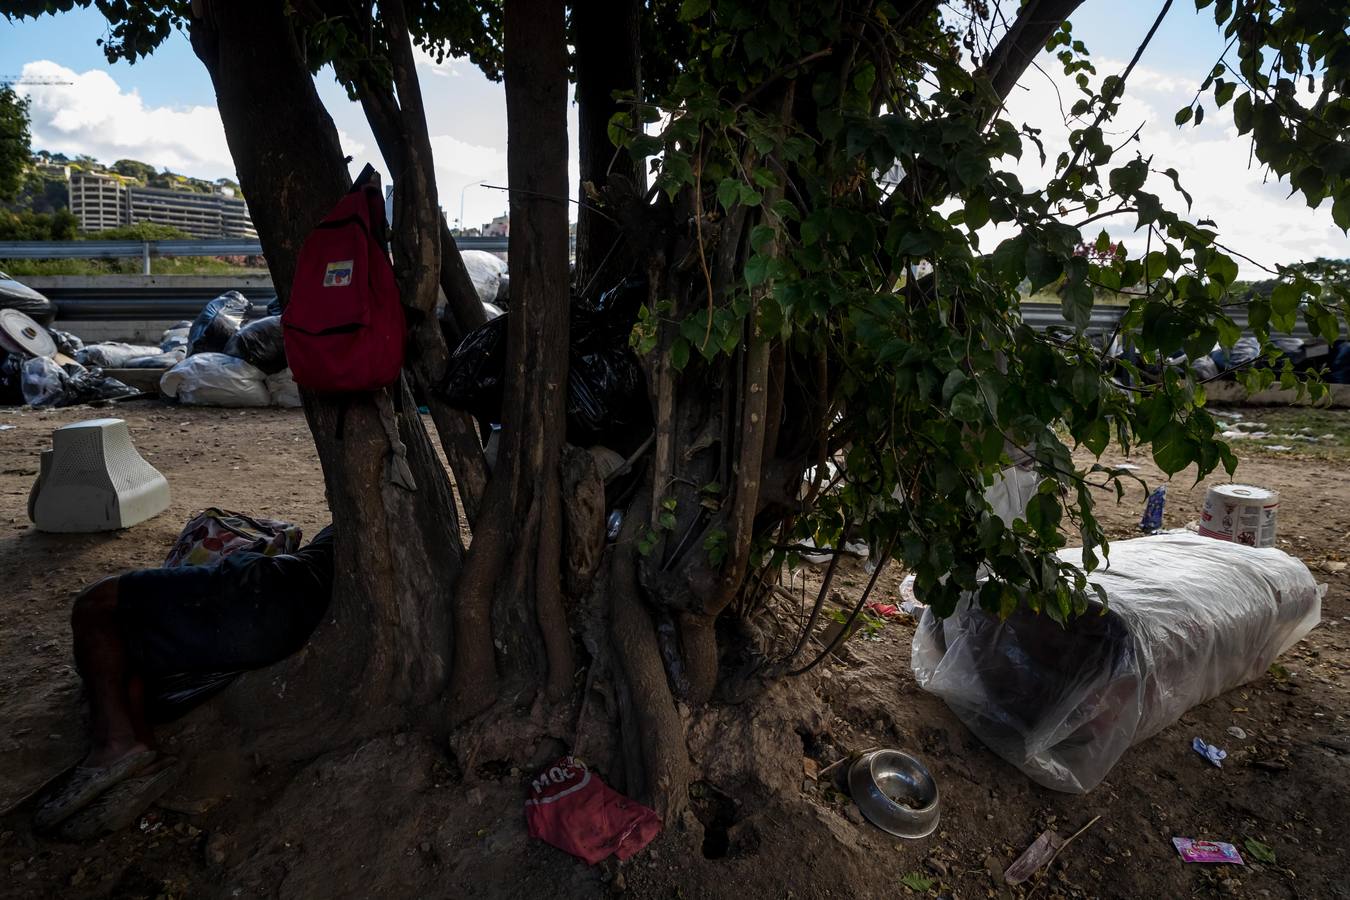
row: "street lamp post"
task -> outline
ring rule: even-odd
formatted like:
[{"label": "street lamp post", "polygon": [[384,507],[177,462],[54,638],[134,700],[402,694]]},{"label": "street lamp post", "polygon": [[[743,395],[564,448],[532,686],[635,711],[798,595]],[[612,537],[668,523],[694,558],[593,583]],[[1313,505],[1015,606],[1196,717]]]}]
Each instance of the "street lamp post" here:
[{"label": "street lamp post", "polygon": [[478,186],[484,184],[488,176],[484,176],[479,179],[463,186],[461,190],[459,222],[459,226],[461,233],[465,230],[464,221],[464,213],[465,193],[469,187]]}]

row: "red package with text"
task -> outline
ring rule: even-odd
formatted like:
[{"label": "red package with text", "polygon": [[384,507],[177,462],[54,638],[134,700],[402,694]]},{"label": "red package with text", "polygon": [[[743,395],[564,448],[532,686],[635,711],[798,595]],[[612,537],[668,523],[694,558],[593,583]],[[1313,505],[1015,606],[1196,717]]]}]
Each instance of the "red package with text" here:
[{"label": "red package with text", "polygon": [[543,771],[532,781],[525,809],[530,834],[593,865],[613,854],[625,861],[644,848],[661,831],[661,823],[655,812],[611,789],[589,770],[583,762],[571,756],[565,756]]}]

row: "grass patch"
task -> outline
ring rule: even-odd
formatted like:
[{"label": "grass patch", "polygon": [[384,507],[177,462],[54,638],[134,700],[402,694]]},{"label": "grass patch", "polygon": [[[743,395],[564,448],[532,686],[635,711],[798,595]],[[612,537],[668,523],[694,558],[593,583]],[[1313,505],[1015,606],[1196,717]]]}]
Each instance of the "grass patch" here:
[{"label": "grass patch", "polygon": [[[84,276],[141,274],[143,262],[138,258],[122,259],[24,259],[0,260],[0,270],[19,280],[26,276],[52,276],[63,275]],[[267,274],[266,266],[249,266],[232,260],[215,257],[162,257],[151,259],[151,273],[157,275],[191,274],[230,275],[241,276]]]}]

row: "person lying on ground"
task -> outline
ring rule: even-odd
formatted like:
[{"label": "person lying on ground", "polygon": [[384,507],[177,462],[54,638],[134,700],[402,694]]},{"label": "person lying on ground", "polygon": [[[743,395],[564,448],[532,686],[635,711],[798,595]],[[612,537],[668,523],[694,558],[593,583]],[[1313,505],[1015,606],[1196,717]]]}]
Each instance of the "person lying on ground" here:
[{"label": "person lying on ground", "polygon": [[92,748],[64,786],[39,807],[34,824],[41,829],[53,828],[114,786],[151,767],[158,755],[146,703],[167,680],[183,675],[229,673],[265,667],[292,654],[303,646],[329,605],[334,571],[333,533],[331,524],[297,553],[270,556],[239,550],[211,565],[138,570],[107,578],[84,590],[74,601],[72,621],[75,660],[91,705]]}]

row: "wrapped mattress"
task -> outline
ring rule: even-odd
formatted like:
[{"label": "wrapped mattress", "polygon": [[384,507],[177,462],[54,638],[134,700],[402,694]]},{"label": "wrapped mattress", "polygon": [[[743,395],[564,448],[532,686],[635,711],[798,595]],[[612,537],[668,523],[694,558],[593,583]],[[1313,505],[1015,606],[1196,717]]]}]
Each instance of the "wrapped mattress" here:
[{"label": "wrapped mattress", "polygon": [[[1187,710],[1263,674],[1276,657],[1305,636],[1319,621],[1322,590],[1302,562],[1275,548],[1253,548],[1182,532],[1111,542],[1109,563],[1087,577],[1104,588],[1109,601],[1064,626],[1024,608],[1003,621],[968,602],[943,621],[926,608],[913,640],[912,663],[919,685],[940,697],[987,746],[1038,783],[1057,790],[1083,794],[1098,784],[1130,745],[1146,739],[1178,720]],[[1066,549],[1059,554],[1066,562],[1081,564],[1080,549]]]}]

